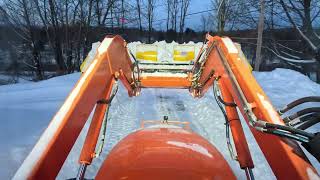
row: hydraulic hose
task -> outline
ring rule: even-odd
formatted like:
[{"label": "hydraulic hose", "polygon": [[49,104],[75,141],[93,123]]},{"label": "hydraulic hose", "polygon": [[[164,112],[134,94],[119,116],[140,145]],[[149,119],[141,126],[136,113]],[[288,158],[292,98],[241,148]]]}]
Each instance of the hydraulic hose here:
[{"label": "hydraulic hose", "polygon": [[223,104],[226,106],[236,107],[237,105],[235,103],[231,102],[227,102],[223,100],[221,96],[217,95],[218,100]]},{"label": "hydraulic hose", "polygon": [[108,119],[109,112],[112,100],[113,100],[118,91],[118,85],[116,81],[116,83],[115,90],[114,88],[112,94],[109,99],[104,101],[103,100],[99,100],[102,101],[99,103],[104,103],[108,104],[105,114],[105,115],[102,128],[100,144],[98,147],[96,152],[95,153],[95,157],[99,157],[101,153],[105,143],[106,131]]},{"label": "hydraulic hose", "polygon": [[217,86],[216,81],[216,79],[213,86],[213,91],[215,96],[216,96],[220,103],[224,104],[226,106],[236,107],[237,105],[233,102],[227,102],[222,99],[222,98],[218,93],[219,90],[217,90],[219,89],[214,87]]},{"label": "hydraulic hose", "polygon": [[296,134],[304,136],[308,138],[313,138],[314,136],[314,134],[313,133],[309,133],[299,129],[294,128],[289,126],[285,126],[277,124],[266,123],[266,128],[278,129],[290,132],[294,134]]},{"label": "hydraulic hose", "polygon": [[301,125],[296,128],[298,129],[304,130],[320,122],[320,116],[316,117],[313,117],[307,121],[305,122]]},{"label": "hydraulic hose", "polygon": [[320,113],[310,113],[312,114],[308,114],[304,116],[299,118],[301,122],[309,121],[310,119],[319,118],[320,118]]},{"label": "hydraulic hose", "polygon": [[307,97],[301,98],[290,103],[280,110],[278,110],[279,114],[281,115],[293,108],[301,104],[309,102],[320,102],[320,96],[311,96]]},{"label": "hydraulic hose", "polygon": [[226,133],[227,145],[230,155],[232,159],[237,160],[237,156],[234,152],[233,146],[232,146],[230,138],[230,127],[228,119],[227,114],[223,106],[222,107],[222,103],[218,100],[217,93],[216,94],[217,89],[215,88],[216,84],[215,82],[213,85],[214,97],[225,119]]},{"label": "hydraulic hose", "polygon": [[299,111],[291,115],[284,118],[283,119],[284,122],[290,122],[292,120],[305,115],[307,114],[314,113],[320,113],[320,107],[314,107],[310,108],[307,108]]},{"label": "hydraulic hose", "polygon": [[264,132],[267,133],[275,135],[282,137],[284,137],[296,140],[297,141],[306,143],[307,141],[308,143],[308,139],[296,136],[297,135],[287,133],[285,132],[273,129],[268,129]]},{"label": "hydraulic hose", "polygon": [[[303,116],[295,119],[285,123],[290,126],[295,126],[300,125],[305,122],[311,120],[315,118],[320,118],[320,113],[314,112],[316,113],[310,113]],[[288,120],[287,118],[286,121]]]}]

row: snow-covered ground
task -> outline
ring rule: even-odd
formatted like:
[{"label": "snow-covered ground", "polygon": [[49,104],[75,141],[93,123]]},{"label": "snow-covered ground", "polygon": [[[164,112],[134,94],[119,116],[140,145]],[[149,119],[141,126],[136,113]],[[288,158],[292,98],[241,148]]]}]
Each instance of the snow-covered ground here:
[{"label": "snow-covered ground", "polygon": [[18,77],[2,74],[4,73],[0,73],[0,85],[10,84],[17,83],[27,83],[31,80],[30,77],[22,76]]},{"label": "snow-covered ground", "polygon": [[[202,99],[194,99],[189,95],[187,90],[161,89],[143,89],[141,95],[137,97],[129,98],[124,88],[120,89],[112,104],[110,111],[110,119],[107,131],[107,141],[102,155],[88,168],[86,176],[89,178],[93,177],[106,156],[113,146],[122,138],[139,127],[140,120],[155,120],[162,119],[163,115],[168,115],[170,119],[175,120],[188,121],[192,124],[192,129],[213,143],[226,159],[239,179],[246,179],[243,171],[238,168],[238,163],[230,159],[226,144],[224,121],[223,117],[215,102],[211,92],[207,93]],[[81,75],[77,73],[50,79],[36,83],[32,82],[28,83],[0,86],[0,113],[1,117],[0,136],[0,179],[7,179],[11,178],[32,148],[44,130],[55,113],[62,104],[64,100]],[[275,107],[279,108],[293,100],[306,96],[315,95],[320,96],[320,85],[316,84],[300,73],[291,70],[281,69],[277,69],[271,72],[255,72],[254,74],[257,80],[269,96]],[[257,145],[248,127],[245,124],[244,128],[249,141],[250,148],[255,164],[254,175],[260,179],[275,179],[274,175],[267,164],[265,159]],[[78,166],[77,162],[81,148],[89,124],[87,124],[59,174],[58,179],[65,179],[75,177],[77,172]],[[320,166],[314,158],[311,158],[319,173]],[[320,130],[319,125],[312,130]]]}]

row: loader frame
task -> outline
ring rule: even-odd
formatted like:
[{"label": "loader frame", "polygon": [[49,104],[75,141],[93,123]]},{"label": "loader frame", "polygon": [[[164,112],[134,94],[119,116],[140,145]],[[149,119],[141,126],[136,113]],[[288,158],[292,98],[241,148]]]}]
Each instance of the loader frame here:
[{"label": "loader frame", "polygon": [[78,163],[88,165],[92,163],[98,138],[105,112],[109,105],[108,103],[96,103],[100,100],[108,100],[115,82],[120,80],[128,92],[128,96],[138,96],[142,88],[181,88],[188,89],[193,97],[202,97],[217,80],[223,99],[228,102],[232,102],[238,106],[226,106],[227,117],[229,121],[239,164],[241,169],[251,169],[255,167],[251,157],[250,152],[238,114],[238,110],[250,126],[251,131],[277,179],[309,179],[313,177],[319,177],[315,169],[308,160],[296,141],[260,132],[256,123],[260,120],[271,123],[283,125],[283,122],[267,96],[254,78],[249,67],[240,55],[240,51],[228,37],[213,37],[208,34],[206,37],[207,43],[206,51],[202,51],[194,63],[194,67],[183,76],[170,75],[166,76],[142,75],[138,80],[133,74],[134,64],[133,64],[125,42],[120,36],[107,36],[101,44],[91,65],[82,75],[78,82],[50,123],[16,174],[14,178],[41,179],[55,179],[93,109],[94,113]]}]

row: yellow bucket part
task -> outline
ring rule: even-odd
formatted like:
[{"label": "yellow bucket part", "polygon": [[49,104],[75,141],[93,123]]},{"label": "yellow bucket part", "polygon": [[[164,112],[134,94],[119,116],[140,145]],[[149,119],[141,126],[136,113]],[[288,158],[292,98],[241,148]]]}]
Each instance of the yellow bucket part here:
[{"label": "yellow bucket part", "polygon": [[192,61],[194,59],[195,55],[194,51],[182,51],[174,50],[174,55],[173,57],[174,61]]},{"label": "yellow bucket part", "polygon": [[157,51],[147,51],[139,52],[140,51],[136,52],[136,58],[141,61],[142,60],[153,61],[157,61]]},{"label": "yellow bucket part", "polygon": [[195,56],[195,52],[194,47],[195,49],[194,45],[177,45],[173,47],[173,60],[176,61],[184,61],[182,62],[190,61],[194,60]]},{"label": "yellow bucket part", "polygon": [[88,55],[82,63],[80,67],[80,71],[83,73],[86,69],[85,67],[87,66],[87,63]]},{"label": "yellow bucket part", "polygon": [[136,57],[138,61],[151,61],[155,62],[158,61],[158,49],[157,45],[147,44],[138,44],[136,47]]}]

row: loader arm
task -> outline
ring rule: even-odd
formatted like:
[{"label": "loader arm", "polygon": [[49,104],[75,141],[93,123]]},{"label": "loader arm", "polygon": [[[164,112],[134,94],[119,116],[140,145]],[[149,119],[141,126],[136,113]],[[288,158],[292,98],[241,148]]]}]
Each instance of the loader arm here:
[{"label": "loader arm", "polygon": [[[107,99],[110,94],[115,79],[120,79],[128,91],[129,96],[135,95],[137,89],[133,86],[132,71],[132,64],[126,49],[126,42],[119,36],[111,37],[107,36],[100,45],[93,61],[87,70],[83,74],[59,110],[53,118],[49,125],[40,138],[15,175],[14,179],[53,179],[56,177],[88,118],[91,112],[94,108],[97,102],[102,99]],[[93,122],[97,122],[104,113],[105,105],[100,104],[96,109]]]},{"label": "loader arm", "polygon": [[[211,87],[215,80],[219,79],[219,84],[223,91],[222,96],[229,102],[234,102],[245,119],[259,146],[265,156],[277,179],[311,179],[313,174],[318,178],[316,171],[304,154],[297,142],[289,139],[271,135],[262,132],[257,128],[253,127],[258,119],[270,123],[284,125],[282,120],[267,96],[262,89],[253,76],[250,69],[245,61],[240,55],[240,51],[228,37],[213,37],[207,34],[208,46],[209,51],[203,62],[200,60],[196,62],[193,74],[197,74],[195,68],[202,71],[200,76],[190,89],[194,96],[201,97]],[[243,149],[236,153],[247,154],[246,149],[241,146]],[[239,127],[233,131],[242,131]],[[239,158],[239,164],[243,161],[248,162]],[[234,139],[241,136],[237,135]],[[247,159],[247,155],[243,158]],[[287,170],[283,170],[284,166]]]},{"label": "loader arm", "polygon": [[[284,124],[268,98],[253,76],[247,63],[240,54],[241,50],[237,48],[229,38],[206,35],[207,42],[194,64],[189,70],[187,66],[180,65],[175,67],[174,73],[172,73],[172,67],[168,68],[156,65],[145,65],[145,70],[141,65],[138,77],[134,73],[134,66],[127,50],[126,43],[120,36],[106,37],[101,44],[92,63],[82,76],[33,149],[15,175],[15,179],[54,179],[57,175],[93,109],[95,110],[81,154],[79,161],[83,167],[90,164],[95,155],[94,153],[105,112],[109,105],[108,101],[115,81],[120,80],[128,91],[129,96],[138,96],[141,88],[187,88],[194,97],[202,97],[216,82],[220,88],[224,100],[234,105],[230,105],[225,108],[228,121],[232,134],[240,167],[245,170],[250,177],[250,171],[254,166],[249,149],[237,111],[237,108],[245,119],[274,173],[278,179],[309,179],[313,177],[319,177],[296,141],[264,133],[265,122],[282,125]],[[163,68],[160,73],[153,73],[155,69]]]}]

